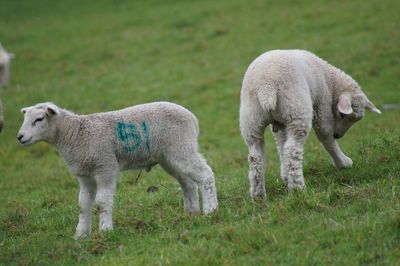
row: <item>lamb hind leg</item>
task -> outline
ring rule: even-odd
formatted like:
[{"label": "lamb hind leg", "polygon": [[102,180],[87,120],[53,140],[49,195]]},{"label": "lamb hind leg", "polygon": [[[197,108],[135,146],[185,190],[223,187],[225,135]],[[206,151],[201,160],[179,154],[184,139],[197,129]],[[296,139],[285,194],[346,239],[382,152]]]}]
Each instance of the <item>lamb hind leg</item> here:
[{"label": "lamb hind leg", "polygon": [[184,202],[184,209],[190,213],[194,214],[200,212],[198,193],[198,187],[196,183],[190,179],[186,177],[181,175],[182,174],[177,171],[173,169],[177,167],[173,167],[170,163],[162,163],[161,165],[166,172],[177,179],[181,187],[183,192]]},{"label": "lamb hind leg", "polygon": [[253,200],[260,199],[266,199],[265,177],[264,156],[264,138],[260,139],[254,139],[248,142],[249,154],[248,153],[249,172],[248,176],[250,183],[250,195]]},{"label": "lamb hind leg", "polygon": [[217,209],[218,205],[214,175],[211,169],[207,164],[204,158],[195,151],[194,155],[188,156],[176,154],[173,156],[168,157],[167,161],[162,163],[161,166],[168,172],[176,178],[177,178],[180,183],[185,179],[185,183],[182,187],[185,199],[185,210],[190,203],[193,206],[188,210],[191,212],[197,212],[198,208],[198,202],[197,187],[195,193],[193,184],[196,184],[200,189],[202,197],[203,212],[207,214]]},{"label": "lamb hind leg", "polygon": [[304,144],[305,142],[311,127],[311,121],[306,121],[303,119],[297,121],[293,121],[291,124],[287,126],[287,139],[283,147],[283,159],[282,163],[284,168],[284,172],[287,174],[288,187],[290,190],[295,189],[304,189],[305,187],[303,172],[303,162]]},{"label": "lamb hind leg", "polygon": [[178,178],[178,180],[182,188],[184,197],[184,206],[185,210],[192,214],[195,214],[200,213],[199,201],[198,192],[198,187],[196,183],[188,178],[180,177],[182,178]]},{"label": "lamb hind leg", "polygon": [[191,173],[190,176],[192,180],[196,182],[200,188],[201,193],[202,197],[202,207],[204,214],[208,214],[212,212],[218,208],[218,204],[216,187],[214,174],[210,166],[209,167],[204,158],[199,154],[196,155],[197,159],[193,160],[196,170]]}]

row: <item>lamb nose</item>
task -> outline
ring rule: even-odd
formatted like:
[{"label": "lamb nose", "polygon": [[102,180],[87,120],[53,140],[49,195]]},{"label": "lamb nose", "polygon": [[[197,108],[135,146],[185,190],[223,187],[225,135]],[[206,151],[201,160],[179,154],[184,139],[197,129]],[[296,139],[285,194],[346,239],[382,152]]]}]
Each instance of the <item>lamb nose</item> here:
[{"label": "lamb nose", "polygon": [[20,142],[23,137],[24,137],[23,134],[18,134],[17,138]]}]

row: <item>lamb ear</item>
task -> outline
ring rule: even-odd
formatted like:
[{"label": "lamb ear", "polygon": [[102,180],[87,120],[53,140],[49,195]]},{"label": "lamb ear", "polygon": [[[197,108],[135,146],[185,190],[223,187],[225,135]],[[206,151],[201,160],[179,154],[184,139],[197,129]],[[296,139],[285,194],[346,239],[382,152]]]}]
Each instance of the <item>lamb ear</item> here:
[{"label": "lamb ear", "polygon": [[351,106],[351,99],[349,95],[347,94],[341,94],[339,97],[339,101],[337,105],[339,112],[345,114],[350,114],[354,111],[353,110]]},{"label": "lamb ear", "polygon": [[365,108],[366,109],[372,112],[379,114],[381,114],[381,111],[377,108],[375,106],[370,100],[366,99],[366,103]]},{"label": "lamb ear", "polygon": [[56,105],[52,104],[49,104],[46,106],[46,110],[48,114],[52,116],[54,115],[58,115],[60,113],[59,109]]}]

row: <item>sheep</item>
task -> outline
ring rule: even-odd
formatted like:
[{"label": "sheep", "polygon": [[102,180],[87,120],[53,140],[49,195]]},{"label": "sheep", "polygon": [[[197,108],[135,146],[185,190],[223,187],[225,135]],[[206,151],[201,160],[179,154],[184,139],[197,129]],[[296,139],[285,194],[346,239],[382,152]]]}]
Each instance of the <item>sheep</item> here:
[{"label": "sheep", "polygon": [[317,136],[332,158],[335,166],[340,169],[352,166],[353,161],[342,152],[336,140],[342,137],[351,126],[362,118],[366,109],[379,114],[381,113],[365,95],[356,81],[342,71],[323,60],[310,52],[303,50],[272,50],[261,55],[252,62],[244,75],[241,92],[240,115],[240,126],[241,134],[248,148],[250,195],[252,199],[266,199],[264,157],[264,132],[266,127],[270,125],[276,144],[281,163],[280,168],[281,177],[287,184],[289,190],[296,189],[305,189],[302,165],[303,155],[303,146],[312,126]]},{"label": "sheep", "polygon": [[153,166],[160,164],[162,168],[179,182],[184,196],[184,209],[191,213],[200,213],[198,194],[198,187],[202,195],[202,209],[206,215],[217,209],[218,205],[214,175],[212,170],[203,157],[197,150],[197,141],[199,133],[199,128],[197,119],[190,111],[179,105],[167,102],[156,102],[138,105],[115,111],[85,115],[78,115],[61,108],[50,102],[46,102],[20,109],[24,115],[24,120],[17,136],[20,143],[24,146],[33,144],[39,141],[44,141],[56,147],[63,158],[71,173],[76,176],[80,184],[79,201],[80,214],[75,236],[76,239],[87,236],[91,233],[92,205],[94,200],[99,210],[100,221],[99,226],[100,231],[108,231],[113,229],[112,215],[113,205],[113,199],[116,187],[116,177],[119,171],[131,169],[145,169],[149,171]]},{"label": "sheep", "polygon": [[2,102],[0,98],[0,132],[1,132],[4,126],[3,117],[3,111]]},{"label": "sheep", "polygon": [[10,53],[7,52],[0,43],[0,88],[5,87],[7,87],[9,84],[9,65],[12,59],[14,58],[14,54]]}]

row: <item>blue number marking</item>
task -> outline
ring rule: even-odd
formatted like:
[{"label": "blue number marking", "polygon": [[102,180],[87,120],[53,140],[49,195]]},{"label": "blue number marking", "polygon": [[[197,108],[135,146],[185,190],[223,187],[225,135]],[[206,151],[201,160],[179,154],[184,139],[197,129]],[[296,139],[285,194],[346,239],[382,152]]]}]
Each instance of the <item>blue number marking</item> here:
[{"label": "blue number marking", "polygon": [[[130,153],[136,152],[136,151],[142,144],[142,140],[141,135],[137,128],[134,124],[130,124],[119,121],[116,126],[116,132],[118,140],[121,142],[125,152]],[[145,140],[144,147],[147,151],[150,151],[150,140],[148,128],[146,121],[142,121],[140,124],[144,139]]]},{"label": "blue number marking", "polygon": [[147,125],[146,121],[142,121],[141,124],[142,129],[144,136],[146,140],[146,147],[149,152],[150,150],[150,145],[149,134]]}]

